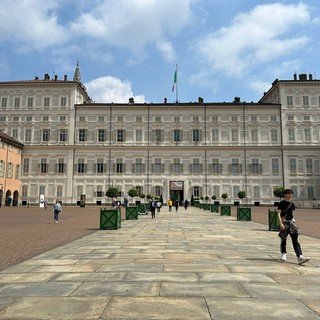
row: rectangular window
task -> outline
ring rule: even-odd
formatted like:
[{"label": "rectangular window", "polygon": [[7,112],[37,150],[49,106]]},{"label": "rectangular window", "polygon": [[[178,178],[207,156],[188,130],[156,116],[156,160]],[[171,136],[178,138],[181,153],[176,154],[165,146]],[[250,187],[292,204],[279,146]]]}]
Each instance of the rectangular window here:
[{"label": "rectangular window", "polygon": [[56,172],[61,174],[66,172],[66,163],[65,165],[64,160],[63,158],[59,158],[58,161],[57,166],[57,168]]},{"label": "rectangular window", "polygon": [[307,198],[310,199],[314,199],[314,190],[313,186],[308,186],[307,189]]},{"label": "rectangular window", "polygon": [[120,158],[119,157],[116,161],[116,173],[124,173],[124,167],[123,160]]},{"label": "rectangular window", "polygon": [[57,185],[56,197],[61,198],[63,195],[63,186],[59,185],[58,187]]},{"label": "rectangular window", "polygon": [[240,192],[240,187],[235,185],[232,187],[232,193],[234,194],[232,194],[234,198],[237,198],[238,196],[239,190]]},{"label": "rectangular window", "polygon": [[21,175],[20,169],[20,165],[17,164],[16,166],[15,173],[15,179],[18,180],[20,179],[20,173]]},{"label": "rectangular window", "polygon": [[221,166],[219,162],[219,159],[217,158],[213,159],[212,160],[212,174],[217,174],[221,173]]},{"label": "rectangular window", "polygon": [[161,117],[159,116],[155,116],[155,122],[159,122],[157,123],[161,122]]},{"label": "rectangular window", "polygon": [[276,129],[271,129],[271,142],[278,142],[278,130]]},{"label": "rectangular window", "polygon": [[1,104],[2,108],[6,108],[7,106],[7,98],[5,97],[3,98],[2,99],[2,103]]},{"label": "rectangular window", "polygon": [[258,142],[258,130],[256,129],[251,129],[250,134],[251,132],[251,142]]},{"label": "rectangular window", "polygon": [[99,158],[97,159],[96,168],[96,173],[101,174],[105,172],[105,164],[103,158]]},{"label": "rectangular window", "polygon": [[219,142],[219,130],[220,129],[216,128],[212,130],[212,141],[215,142]]},{"label": "rectangular window", "polygon": [[123,116],[117,116],[117,122],[123,122]]},{"label": "rectangular window", "polygon": [[313,172],[313,164],[312,159],[306,159],[306,173],[308,174],[312,174]]},{"label": "rectangular window", "polygon": [[44,142],[46,142],[50,141],[50,129],[43,129],[42,132],[42,141]]},{"label": "rectangular window", "polygon": [[14,100],[14,106],[15,108],[19,108],[20,106],[20,98],[18,97],[17,96]]},{"label": "rectangular window", "polygon": [[293,96],[287,96],[287,106],[293,106]]},{"label": "rectangular window", "polygon": [[178,116],[174,116],[174,122],[180,122],[180,117]]},{"label": "rectangular window", "polygon": [[98,116],[98,122],[104,122],[105,118],[104,120],[104,116]]},{"label": "rectangular window", "polygon": [[279,173],[279,159],[275,158],[274,158],[270,161],[272,161],[271,166],[272,164],[272,174],[274,175],[278,175]]},{"label": "rectangular window", "polygon": [[98,142],[105,142],[106,140],[106,130],[104,129],[98,129]]},{"label": "rectangular window", "polygon": [[28,186],[24,185],[22,187],[22,197],[26,198],[27,196],[28,198]]},{"label": "rectangular window", "polygon": [[32,129],[26,129],[25,132],[25,142],[31,142],[32,134]]},{"label": "rectangular window", "polygon": [[50,98],[48,97],[44,97],[44,107],[49,107],[50,105]]},{"label": "rectangular window", "polygon": [[14,128],[13,130],[12,128],[12,133],[11,134],[14,139],[18,139],[18,129]]},{"label": "rectangular window", "polygon": [[5,168],[5,164],[3,160],[0,160],[0,177],[4,177]]},{"label": "rectangular window", "polygon": [[192,167],[191,170],[192,168],[191,172],[194,174],[200,174],[201,172],[201,170],[200,159],[193,159]]},{"label": "rectangular window", "polygon": [[289,128],[288,131],[288,141],[290,142],[294,142],[295,140],[295,129],[291,128]]},{"label": "rectangular window", "polygon": [[273,122],[277,121],[277,117],[275,116],[270,116],[270,121]]},{"label": "rectangular window", "polygon": [[143,193],[143,189],[142,186],[135,186],[136,191],[137,189],[138,195],[139,196]]},{"label": "rectangular window", "polygon": [[261,165],[259,163],[259,159],[252,159],[252,162],[250,166],[249,164],[249,170],[250,174],[256,175],[254,174],[260,174],[261,172]]},{"label": "rectangular window", "polygon": [[231,130],[231,141],[234,142],[238,142],[239,140],[239,130],[234,128],[232,129]]},{"label": "rectangular window", "polygon": [[33,117],[31,116],[26,116],[26,121],[28,122],[32,122],[33,121]]},{"label": "rectangular window", "polygon": [[238,116],[231,116],[231,122],[238,122]]},{"label": "rectangular window", "polygon": [[124,142],[125,140],[125,130],[123,129],[118,129],[117,132],[117,142]]},{"label": "rectangular window", "polygon": [[99,185],[97,187],[96,196],[100,198],[103,197],[103,187]]},{"label": "rectangular window", "polygon": [[294,121],[294,115],[287,115],[287,120],[290,121]]},{"label": "rectangular window", "polygon": [[162,142],[162,130],[158,129],[157,129],[155,130],[154,131],[154,141],[157,142]]},{"label": "rectangular window", "polygon": [[233,174],[240,174],[240,167],[239,160],[237,159],[232,159],[232,162],[230,166],[230,173]]},{"label": "rectangular window", "polygon": [[311,128],[304,128],[304,141],[307,142],[311,142],[312,138],[311,140]]},{"label": "rectangular window", "polygon": [[45,192],[45,186],[44,185],[40,185],[39,188],[39,194],[43,194],[44,196]]},{"label": "rectangular window", "polygon": [[173,141],[176,142],[181,142],[182,140],[182,131],[178,129],[175,129],[173,132]]},{"label": "rectangular window", "polygon": [[156,174],[160,174],[163,172],[162,168],[163,170],[163,165],[161,161],[161,158],[157,158],[155,159],[154,168],[154,173]]},{"label": "rectangular window", "polygon": [[199,122],[199,117],[198,116],[194,116],[193,118],[193,122]]},{"label": "rectangular window", "polygon": [[48,168],[47,159],[43,158],[40,161],[40,173],[48,173]]},{"label": "rectangular window", "polygon": [[142,122],[142,117],[141,116],[137,116],[136,118],[136,122]]},{"label": "rectangular window", "polygon": [[304,121],[310,121],[310,115],[304,115],[303,118]]},{"label": "rectangular window", "polygon": [[251,117],[251,122],[257,122],[257,116],[251,116],[250,119]]},{"label": "rectangular window", "polygon": [[60,129],[59,132],[59,141],[62,142],[66,142],[67,140],[67,129]]},{"label": "rectangular window", "polygon": [[23,173],[29,173],[29,158],[23,158],[23,164],[22,169]]},{"label": "rectangular window", "polygon": [[45,122],[49,121],[49,116],[43,116],[42,119],[43,122]]},{"label": "rectangular window", "polygon": [[253,189],[253,194],[254,198],[259,199],[260,199],[260,187],[258,186],[254,186]]},{"label": "rectangular window", "polygon": [[33,97],[28,97],[27,102],[27,106],[28,108],[32,108],[33,106]]},{"label": "rectangular window", "polygon": [[218,116],[212,116],[212,122],[218,122]]},{"label": "rectangular window", "polygon": [[79,116],[79,122],[85,122],[86,121],[85,116]]},{"label": "rectangular window", "polygon": [[194,186],[193,189],[193,196],[197,198],[200,198],[200,187],[198,186]]},{"label": "rectangular window", "polygon": [[195,142],[200,142],[201,140],[201,133],[200,129],[193,129],[192,132],[192,141]]},{"label": "rectangular window", "polygon": [[61,107],[66,107],[67,103],[67,98],[65,97],[61,97],[60,104]]},{"label": "rectangular window", "polygon": [[297,159],[289,159],[289,168],[290,174],[295,174],[297,173],[296,160]]},{"label": "rectangular window", "polygon": [[142,130],[140,129],[136,129],[135,132],[135,136],[136,142],[142,142]]},{"label": "rectangular window", "polygon": [[78,134],[78,141],[81,142],[86,142],[87,140],[87,129],[79,129]]},{"label": "rectangular window", "polygon": [[86,165],[84,159],[80,158],[81,159],[78,159],[77,169],[77,173],[81,174],[86,173]]},{"label": "rectangular window", "polygon": [[142,160],[143,159],[139,158],[137,159],[136,160],[134,166],[134,173],[138,174],[142,174],[144,170],[143,169],[143,165]]},{"label": "rectangular window", "polygon": [[13,116],[13,121],[17,122],[21,119],[20,118],[19,116]]},{"label": "rectangular window", "polygon": [[162,188],[163,190],[162,186],[155,186],[155,195],[156,197],[160,197],[162,193]]},{"label": "rectangular window", "polygon": [[181,172],[182,170],[180,160],[179,158],[174,158],[176,159],[173,159],[172,169],[172,173],[176,174],[183,173]]},{"label": "rectangular window", "polygon": [[309,98],[310,97],[306,96],[301,97],[303,98],[303,106],[309,106]]}]

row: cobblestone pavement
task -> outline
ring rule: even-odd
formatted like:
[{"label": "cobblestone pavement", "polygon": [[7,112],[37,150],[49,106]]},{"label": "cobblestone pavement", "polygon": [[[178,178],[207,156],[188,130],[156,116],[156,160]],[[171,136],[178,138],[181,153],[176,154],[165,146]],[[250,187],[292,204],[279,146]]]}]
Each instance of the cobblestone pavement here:
[{"label": "cobblestone pavement", "polygon": [[[13,266],[0,271],[0,319],[33,320],[61,319],[158,320],[204,320],[293,319],[320,320],[320,239],[306,235],[307,225],[314,222],[319,211],[304,212],[303,232],[300,242],[305,253],[312,259],[304,265],[298,265],[291,244],[288,244],[288,262],[282,262],[279,258],[279,239],[276,232],[268,230],[267,225],[250,221],[237,221],[234,216],[225,216],[194,208],[169,213],[164,207],[154,220],[148,215],[139,216],[138,220],[124,220],[119,230],[97,230],[99,215],[97,208],[66,208],[58,225],[52,223],[52,215],[42,211],[32,210],[31,215],[36,215],[35,223],[31,223],[32,218],[20,222],[21,231],[30,223],[33,227],[39,223],[44,235],[51,233],[67,244],[54,243],[53,248]],[[252,216],[267,220],[266,208],[254,208]],[[83,230],[77,234],[78,239],[73,241],[63,238],[68,232],[76,234],[78,229]]]}]

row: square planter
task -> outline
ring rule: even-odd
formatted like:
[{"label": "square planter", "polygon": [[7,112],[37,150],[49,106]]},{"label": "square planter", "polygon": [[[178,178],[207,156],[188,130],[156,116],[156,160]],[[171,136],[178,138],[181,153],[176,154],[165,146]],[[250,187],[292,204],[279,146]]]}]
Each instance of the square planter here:
[{"label": "square planter", "polygon": [[268,213],[268,218],[269,230],[272,231],[279,231],[280,229],[278,218],[278,214],[276,210],[270,210],[269,208]]},{"label": "square planter", "polygon": [[213,212],[219,212],[219,204],[211,204],[211,206],[210,211]]},{"label": "square planter", "polygon": [[138,218],[138,207],[134,206],[130,207],[126,207],[126,220],[137,220]]},{"label": "square planter", "polygon": [[121,228],[121,220],[120,211],[115,209],[116,210],[100,209],[100,230],[105,229],[109,230],[113,230]]},{"label": "square planter", "polygon": [[237,210],[237,220],[240,221],[251,221],[251,208],[245,207],[238,207]]},{"label": "square planter", "polygon": [[138,214],[148,214],[147,208],[145,204],[140,204],[142,203],[138,204],[137,208],[138,212]]},{"label": "square planter", "polygon": [[203,209],[206,210],[210,211],[210,204],[205,203],[204,205],[203,203]]},{"label": "square planter", "polygon": [[229,205],[221,205],[220,208],[220,215],[232,216],[231,215],[231,206]]}]

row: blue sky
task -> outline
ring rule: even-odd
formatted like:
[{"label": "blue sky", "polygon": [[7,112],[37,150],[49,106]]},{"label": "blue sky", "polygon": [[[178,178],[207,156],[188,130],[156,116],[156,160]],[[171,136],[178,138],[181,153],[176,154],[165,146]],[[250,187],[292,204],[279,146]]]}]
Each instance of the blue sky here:
[{"label": "blue sky", "polygon": [[178,98],[180,102],[197,101],[200,96],[207,102],[233,101],[236,95],[243,101],[257,102],[275,79],[292,79],[294,73],[312,73],[315,79],[320,78],[319,62],[320,0],[293,1],[239,0],[47,0],[0,0],[0,81],[29,80],[36,76],[43,78],[44,73],[57,74],[61,80],[66,73],[71,80],[78,60],[80,65],[82,80],[94,102],[127,102],[130,96],[137,102],[162,102],[165,97],[173,103],[177,93],[172,91],[174,70],[178,64]]}]

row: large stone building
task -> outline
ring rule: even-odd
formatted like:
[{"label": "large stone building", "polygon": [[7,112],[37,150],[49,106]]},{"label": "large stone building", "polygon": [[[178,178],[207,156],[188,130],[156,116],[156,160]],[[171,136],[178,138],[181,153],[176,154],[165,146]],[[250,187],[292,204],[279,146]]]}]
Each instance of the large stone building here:
[{"label": "large stone building", "polygon": [[41,194],[51,203],[56,197],[68,204],[76,204],[84,194],[87,202],[93,204],[106,202],[105,192],[109,186],[117,186],[124,197],[129,189],[135,188],[141,193],[164,197],[165,202],[171,197],[186,198],[216,195],[219,201],[222,193],[228,193],[227,204],[238,200],[237,195],[240,190],[246,191],[248,204],[270,204],[278,200],[273,195],[273,187],[282,186],[293,188],[300,206],[318,206],[316,199],[320,199],[319,147],[320,133],[320,82],[304,75],[285,81],[275,81],[270,89],[258,103],[246,103],[237,98],[230,102],[209,103],[200,98],[194,103],[159,103],[137,103],[131,98],[128,103],[93,103],[81,81],[78,65],[73,80],[46,77],[29,81],[0,82],[0,129],[24,144],[22,168],[22,184],[20,200],[29,199],[33,203],[37,203]]}]

